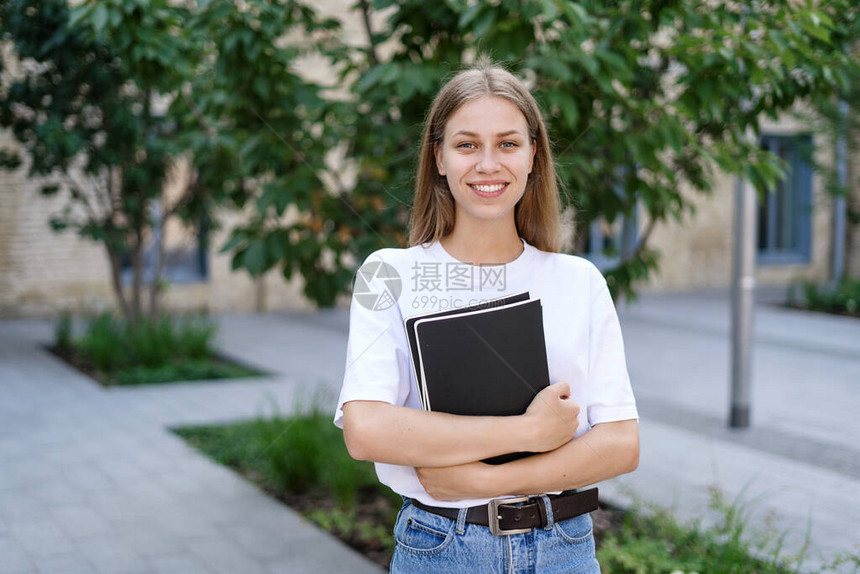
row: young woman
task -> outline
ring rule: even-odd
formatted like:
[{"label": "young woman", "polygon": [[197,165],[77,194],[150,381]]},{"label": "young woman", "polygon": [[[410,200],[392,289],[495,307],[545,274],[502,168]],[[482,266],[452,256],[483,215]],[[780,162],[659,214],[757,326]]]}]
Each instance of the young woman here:
[{"label": "young woman", "polygon": [[[458,73],[439,91],[426,120],[407,249],[382,249],[369,256],[357,279],[351,309],[346,371],[334,424],[341,426],[352,457],[375,462],[379,479],[405,498],[394,531],[396,547],[391,566],[392,572],[598,572],[589,511],[594,509],[596,492],[573,490],[634,470],[639,462],[638,417],[628,377],[620,329],[605,280],[592,264],[581,258],[560,253],[559,190],[545,126],[535,100],[520,81],[502,68],[484,66]],[[550,385],[538,394],[523,415],[502,417],[460,416],[422,410],[404,327],[405,317],[465,306],[525,291],[542,302]],[[489,457],[522,450],[540,453],[499,466],[479,462]]]}]

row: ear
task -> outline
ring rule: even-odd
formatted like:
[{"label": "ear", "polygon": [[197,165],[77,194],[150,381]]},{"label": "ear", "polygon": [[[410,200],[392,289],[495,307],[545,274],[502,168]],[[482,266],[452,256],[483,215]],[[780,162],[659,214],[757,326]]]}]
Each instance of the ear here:
[{"label": "ear", "polygon": [[534,159],[536,155],[536,140],[532,140],[531,152],[530,163],[528,170],[528,173],[531,174],[533,169],[534,163]]},{"label": "ear", "polygon": [[436,161],[437,169],[440,176],[447,176],[443,166],[442,155],[442,151],[439,147],[438,142],[433,144],[434,146],[434,153]]}]

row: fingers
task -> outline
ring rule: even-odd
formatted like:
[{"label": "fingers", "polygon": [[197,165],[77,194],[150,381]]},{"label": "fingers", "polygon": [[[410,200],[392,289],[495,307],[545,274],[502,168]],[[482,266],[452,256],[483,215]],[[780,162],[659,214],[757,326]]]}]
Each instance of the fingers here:
[{"label": "fingers", "polygon": [[570,387],[569,383],[563,381],[551,385],[552,388],[554,388],[559,398],[566,399],[570,397]]}]

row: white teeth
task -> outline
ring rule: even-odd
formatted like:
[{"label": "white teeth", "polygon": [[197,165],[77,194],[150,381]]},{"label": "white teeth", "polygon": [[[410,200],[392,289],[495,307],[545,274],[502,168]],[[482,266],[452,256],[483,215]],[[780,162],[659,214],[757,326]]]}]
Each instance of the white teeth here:
[{"label": "white teeth", "polygon": [[485,193],[491,193],[499,191],[506,185],[504,184],[497,184],[493,185],[472,185],[476,190]]}]

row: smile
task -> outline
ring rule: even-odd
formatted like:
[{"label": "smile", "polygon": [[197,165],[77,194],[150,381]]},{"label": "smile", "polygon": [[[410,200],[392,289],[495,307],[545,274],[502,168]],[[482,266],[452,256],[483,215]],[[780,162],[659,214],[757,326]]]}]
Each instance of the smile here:
[{"label": "smile", "polygon": [[486,197],[493,197],[501,194],[502,191],[507,187],[508,183],[496,183],[492,184],[469,184],[470,186],[478,195]]}]

